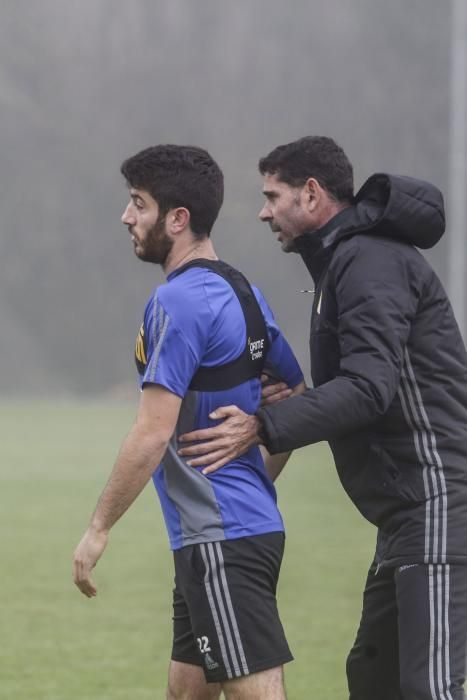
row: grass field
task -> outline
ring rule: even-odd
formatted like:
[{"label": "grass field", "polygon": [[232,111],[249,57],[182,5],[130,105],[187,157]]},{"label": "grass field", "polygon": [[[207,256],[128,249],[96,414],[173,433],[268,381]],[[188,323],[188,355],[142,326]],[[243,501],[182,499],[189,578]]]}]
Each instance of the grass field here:
[{"label": "grass field", "polygon": [[[2,539],[0,683],[0,700],[163,700],[171,636],[172,561],[156,497],[150,484],[113,532],[108,548],[94,575],[100,591],[92,601],[82,596],[71,582],[71,557],[108,474],[119,445],[132,421],[135,407],[123,403],[5,402],[0,402],[1,439],[0,468],[2,503],[0,514]],[[279,591],[280,612],[296,660],[285,669],[289,700],[333,700],[346,698],[344,667],[347,650],[352,641],[360,610],[361,590],[374,543],[374,533],[348,501],[337,480],[327,448],[321,445],[296,452],[278,483],[279,501],[289,532]]]}]

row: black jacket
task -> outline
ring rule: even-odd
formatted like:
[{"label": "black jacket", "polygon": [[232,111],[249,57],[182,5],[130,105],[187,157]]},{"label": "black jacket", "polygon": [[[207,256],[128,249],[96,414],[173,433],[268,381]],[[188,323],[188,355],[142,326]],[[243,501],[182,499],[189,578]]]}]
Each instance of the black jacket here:
[{"label": "black jacket", "polygon": [[467,355],[449,301],[435,273],[414,246],[428,248],[434,245],[445,231],[442,194],[431,184],[408,178],[378,174],[371,177],[356,196],[354,205],[337,214],[324,228],[296,239],[296,244],[315,282],[310,344],[313,387],[300,396],[259,411],[270,452],[280,452],[328,439],[342,484],[361,513],[379,528],[377,555],[381,564],[467,562]]}]

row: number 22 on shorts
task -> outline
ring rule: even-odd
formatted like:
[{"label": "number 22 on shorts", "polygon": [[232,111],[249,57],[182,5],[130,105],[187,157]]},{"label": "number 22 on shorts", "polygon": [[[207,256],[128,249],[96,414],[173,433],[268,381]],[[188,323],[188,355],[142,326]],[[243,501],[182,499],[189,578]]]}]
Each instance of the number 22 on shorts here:
[{"label": "number 22 on shorts", "polygon": [[210,651],[211,651],[211,647],[209,645],[209,640],[207,636],[197,637],[197,642],[201,653],[206,653]]}]

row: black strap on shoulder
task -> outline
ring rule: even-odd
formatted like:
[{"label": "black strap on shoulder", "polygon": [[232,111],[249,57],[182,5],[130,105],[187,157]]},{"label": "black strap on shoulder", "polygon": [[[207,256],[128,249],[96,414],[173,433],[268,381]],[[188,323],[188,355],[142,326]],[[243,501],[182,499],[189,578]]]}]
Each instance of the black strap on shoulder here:
[{"label": "black strap on shoulder", "polygon": [[232,288],[240,303],[245,318],[247,339],[245,347],[242,353],[237,359],[225,364],[212,367],[200,366],[191,381],[189,389],[201,391],[218,391],[228,389],[250,379],[261,375],[269,347],[267,328],[260,306],[248,281],[243,274],[223,261],[200,258],[191,261],[176,270],[176,275],[181,274],[190,268],[195,267],[207,268],[225,279]]}]

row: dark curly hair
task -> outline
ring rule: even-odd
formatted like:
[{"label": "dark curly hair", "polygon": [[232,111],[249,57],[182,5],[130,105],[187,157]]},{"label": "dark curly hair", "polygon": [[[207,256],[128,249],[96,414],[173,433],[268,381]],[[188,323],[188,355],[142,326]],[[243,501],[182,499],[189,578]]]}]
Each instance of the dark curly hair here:
[{"label": "dark curly hair", "polygon": [[332,138],[320,136],[307,136],[290,143],[279,146],[259,161],[259,169],[261,174],[276,174],[280,180],[294,187],[303,186],[309,177],[315,178],[320,184],[336,201],[341,202],[351,203],[353,198],[353,168],[344,151]]},{"label": "dark curly hair", "polygon": [[193,146],[184,146],[167,144],[150,147],[125,160],[121,166],[121,171],[129,186],[147,191],[158,204],[161,216],[165,216],[171,208],[184,207],[189,210],[191,229],[196,237],[209,236],[222,204],[224,191],[223,174],[218,165],[204,149]]}]

